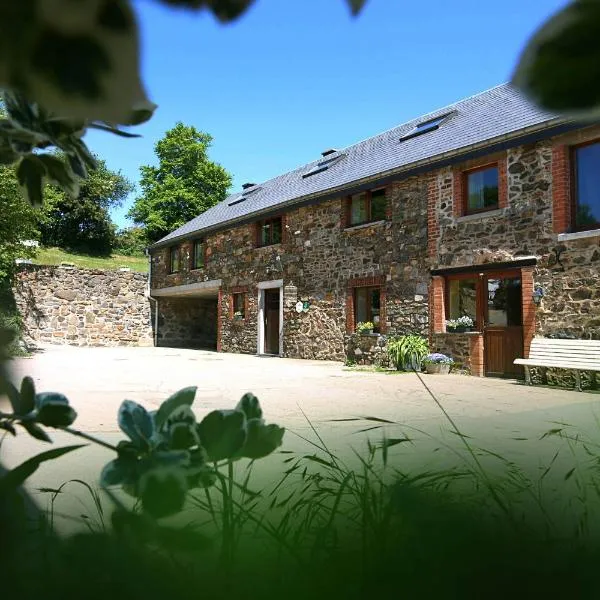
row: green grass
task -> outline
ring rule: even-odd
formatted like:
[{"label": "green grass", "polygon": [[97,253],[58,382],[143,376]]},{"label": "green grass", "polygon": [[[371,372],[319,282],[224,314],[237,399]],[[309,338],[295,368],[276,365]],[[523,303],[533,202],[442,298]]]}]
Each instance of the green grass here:
[{"label": "green grass", "polygon": [[148,271],[148,259],[144,256],[139,256],[135,257],[119,255],[115,254],[109,257],[98,257],[81,254],[71,253],[58,248],[40,248],[39,252],[33,260],[34,264],[47,265],[58,265],[62,262],[73,263],[76,267],[92,269],[97,269],[116,270],[122,267],[129,267],[134,271],[144,273]]}]

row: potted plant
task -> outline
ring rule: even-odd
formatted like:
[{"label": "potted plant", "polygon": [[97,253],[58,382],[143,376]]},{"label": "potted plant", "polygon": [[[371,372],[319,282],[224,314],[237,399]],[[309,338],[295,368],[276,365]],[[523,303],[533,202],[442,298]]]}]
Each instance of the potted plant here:
[{"label": "potted plant", "polygon": [[454,360],[450,357],[441,353],[429,353],[423,360],[426,370],[428,374],[448,374],[452,365],[454,364]]},{"label": "potted plant", "polygon": [[399,370],[411,370],[420,371],[423,359],[427,354],[429,349],[427,341],[424,337],[417,335],[407,335],[388,341],[387,351],[393,365]]},{"label": "potted plant", "polygon": [[366,322],[361,322],[357,323],[356,328],[356,332],[359,334],[371,334],[373,333],[374,325],[372,322],[368,321]]},{"label": "potted plant", "polygon": [[460,317],[457,319],[453,319],[446,321],[446,328],[447,332],[456,333],[462,333],[471,330],[474,324],[473,318],[465,315]]},{"label": "potted plant", "polygon": [[239,320],[237,321],[243,320],[243,315],[241,311],[235,311],[233,315],[234,320]]}]

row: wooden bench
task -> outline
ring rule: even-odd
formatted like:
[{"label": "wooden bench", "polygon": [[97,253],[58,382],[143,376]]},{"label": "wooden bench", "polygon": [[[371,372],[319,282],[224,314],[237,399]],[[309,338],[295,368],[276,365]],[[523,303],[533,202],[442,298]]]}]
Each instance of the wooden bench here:
[{"label": "wooden bench", "polygon": [[513,364],[524,365],[526,383],[531,385],[530,367],[557,368],[575,370],[576,389],[581,392],[581,382],[580,371],[600,372],[600,340],[556,339],[537,337],[532,340],[529,356],[527,359],[515,359]]}]

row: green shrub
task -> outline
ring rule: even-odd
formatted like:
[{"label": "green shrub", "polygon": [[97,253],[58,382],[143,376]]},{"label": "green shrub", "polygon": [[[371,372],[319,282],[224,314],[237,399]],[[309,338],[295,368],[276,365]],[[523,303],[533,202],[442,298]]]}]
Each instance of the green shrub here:
[{"label": "green shrub", "polygon": [[428,341],[424,337],[417,335],[406,335],[398,338],[388,340],[387,347],[388,354],[392,363],[397,370],[415,370],[420,371],[424,357],[429,353]]}]

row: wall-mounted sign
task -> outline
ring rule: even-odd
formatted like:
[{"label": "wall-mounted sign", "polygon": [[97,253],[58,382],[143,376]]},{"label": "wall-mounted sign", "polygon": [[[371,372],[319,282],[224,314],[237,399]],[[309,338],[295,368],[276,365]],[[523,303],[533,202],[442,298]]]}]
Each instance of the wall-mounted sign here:
[{"label": "wall-mounted sign", "polygon": [[295,306],[296,312],[299,313],[303,312],[304,303],[300,301],[298,301]]}]

